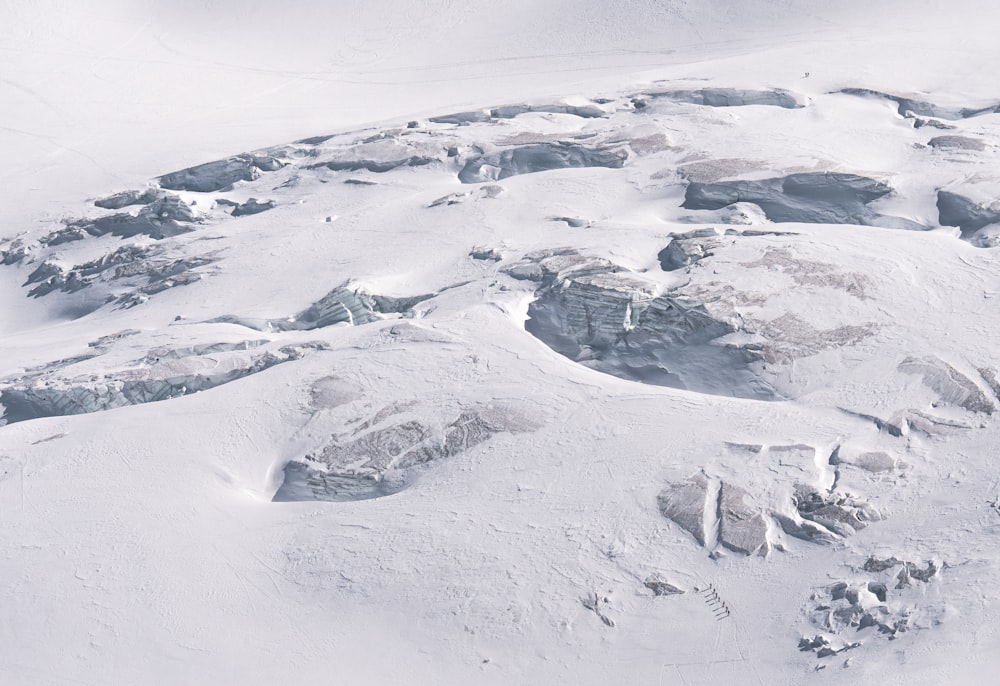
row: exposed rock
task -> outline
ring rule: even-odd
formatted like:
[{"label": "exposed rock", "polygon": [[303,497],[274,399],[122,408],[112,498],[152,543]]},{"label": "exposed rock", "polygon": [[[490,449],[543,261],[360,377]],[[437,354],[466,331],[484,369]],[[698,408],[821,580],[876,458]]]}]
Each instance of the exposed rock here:
[{"label": "exposed rock", "polygon": [[760,510],[752,502],[747,491],[723,481],[720,489],[718,505],[719,515],[719,542],[728,549],[748,555],[768,550],[767,531],[767,523]]},{"label": "exposed rock", "polygon": [[899,371],[922,376],[923,383],[940,396],[940,402],[961,407],[971,412],[990,414],[995,410],[995,406],[974,382],[939,358],[931,356],[920,359],[916,358],[907,358],[898,365]]},{"label": "exposed rock", "polygon": [[282,166],[281,162],[271,156],[257,156],[249,154],[243,154],[229,158],[211,162],[164,175],[158,179],[161,188],[178,191],[210,192],[231,189],[236,182],[257,180],[261,171],[275,171]]},{"label": "exposed rock", "polygon": [[707,543],[704,518],[705,504],[708,492],[708,483],[704,476],[696,474],[686,481],[669,485],[658,495],[657,500],[659,510],[662,516],[672,521],[692,535],[699,544],[703,546]]},{"label": "exposed rock", "polygon": [[574,143],[539,143],[470,158],[459,173],[458,178],[463,183],[479,183],[507,178],[513,176],[559,169],[590,167],[622,168],[628,153],[621,150],[616,151],[593,148]]}]

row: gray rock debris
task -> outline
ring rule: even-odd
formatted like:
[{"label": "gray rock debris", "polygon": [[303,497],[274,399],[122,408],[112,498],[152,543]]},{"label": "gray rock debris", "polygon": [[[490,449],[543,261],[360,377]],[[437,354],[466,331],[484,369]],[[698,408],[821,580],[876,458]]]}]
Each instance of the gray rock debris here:
[{"label": "gray rock debris", "polygon": [[564,143],[542,143],[527,145],[484,155],[474,156],[467,161],[458,175],[460,181],[467,184],[478,183],[507,178],[513,176],[567,168],[601,167],[617,169],[623,167],[628,154],[623,150],[606,150],[584,146],[579,144],[562,142]]}]

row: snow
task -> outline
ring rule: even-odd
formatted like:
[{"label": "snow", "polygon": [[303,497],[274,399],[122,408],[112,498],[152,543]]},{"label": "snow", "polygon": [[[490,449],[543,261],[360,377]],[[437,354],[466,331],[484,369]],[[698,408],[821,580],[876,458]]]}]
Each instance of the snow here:
[{"label": "snow", "polygon": [[0,208],[0,332],[0,664],[9,683],[434,683],[921,684],[989,682],[1000,653],[992,612],[1000,580],[1000,488],[990,456],[1000,440],[997,347],[997,171],[1000,92],[991,78],[1000,12],[976,0],[849,2],[573,2],[284,3],[211,1],[74,3],[36,0],[2,7],[4,202]]}]

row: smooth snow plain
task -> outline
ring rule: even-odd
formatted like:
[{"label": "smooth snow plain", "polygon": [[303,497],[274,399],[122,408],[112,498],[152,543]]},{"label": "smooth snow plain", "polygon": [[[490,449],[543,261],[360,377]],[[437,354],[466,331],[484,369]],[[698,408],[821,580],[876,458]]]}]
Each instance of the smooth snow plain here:
[{"label": "smooth snow plain", "polygon": [[1000,661],[994,617],[1000,579],[1000,480],[994,468],[1000,371],[997,351],[1000,89],[988,75],[1000,52],[991,34],[1000,12],[982,2],[743,2],[430,2],[424,3],[102,2],[96,10],[54,0],[3,7],[3,203],[0,213],[0,595],[0,669],[5,683],[379,683],[920,684],[988,682]]}]

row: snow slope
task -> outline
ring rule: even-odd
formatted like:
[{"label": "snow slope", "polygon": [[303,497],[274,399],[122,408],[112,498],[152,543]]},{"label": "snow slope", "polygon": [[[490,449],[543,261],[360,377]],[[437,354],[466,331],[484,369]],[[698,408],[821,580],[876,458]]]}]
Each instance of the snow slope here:
[{"label": "snow slope", "polygon": [[930,684],[989,680],[1000,648],[991,624],[998,580],[999,483],[989,459],[998,440],[997,294],[999,91],[983,71],[998,51],[989,35],[999,12],[980,3],[762,3],[420,3],[371,3],[101,3],[99,10],[58,2],[4,7],[3,142],[9,157],[0,241],[0,574],[5,621],[0,622],[0,665],[10,683],[422,683]]}]

